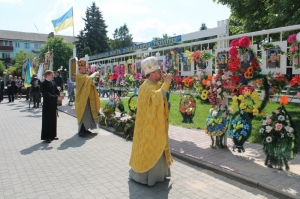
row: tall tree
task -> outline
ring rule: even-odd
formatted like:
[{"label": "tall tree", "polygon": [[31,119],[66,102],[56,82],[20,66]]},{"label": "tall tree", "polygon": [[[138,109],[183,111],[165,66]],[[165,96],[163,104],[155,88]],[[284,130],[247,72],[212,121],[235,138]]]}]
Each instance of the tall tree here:
[{"label": "tall tree", "polygon": [[0,75],[2,78],[3,74],[3,73],[5,70],[6,69],[4,64],[2,63],[4,62],[0,60]]},{"label": "tall tree", "polygon": [[116,28],[113,34],[113,40],[111,42],[111,48],[114,49],[120,48],[133,45],[133,41],[132,34],[129,33],[129,30],[126,24],[125,24],[119,28],[120,29]]},{"label": "tall tree", "polygon": [[86,38],[84,34],[83,30],[80,30],[79,35],[75,38],[77,39],[76,44],[76,49],[77,57],[79,58],[84,57],[84,55],[83,51],[85,47],[86,43]]},{"label": "tall tree", "polygon": [[90,47],[92,54],[95,54],[108,51],[109,49],[107,33],[105,22],[103,18],[102,14],[99,9],[93,1],[91,7],[88,7],[85,14],[86,14],[86,18],[82,18],[85,22],[85,29],[84,27],[85,35],[85,46],[86,46]]},{"label": "tall tree", "polygon": [[274,28],[292,25],[299,24],[300,22],[300,1],[290,0],[213,0],[213,1],[221,4],[226,5],[231,9],[231,14],[229,20],[230,30],[231,34],[238,34],[242,33]]},{"label": "tall tree", "polygon": [[57,36],[53,38],[49,38],[44,46],[41,47],[39,60],[41,61],[39,62],[44,62],[45,54],[46,53],[48,52],[48,47],[51,51],[53,48],[53,55],[54,53],[53,60],[53,70],[55,70],[55,71],[61,67],[62,65],[64,68],[68,68],[69,64],[69,60],[72,56],[73,52],[72,54],[73,45],[64,41],[62,37],[59,37]]}]

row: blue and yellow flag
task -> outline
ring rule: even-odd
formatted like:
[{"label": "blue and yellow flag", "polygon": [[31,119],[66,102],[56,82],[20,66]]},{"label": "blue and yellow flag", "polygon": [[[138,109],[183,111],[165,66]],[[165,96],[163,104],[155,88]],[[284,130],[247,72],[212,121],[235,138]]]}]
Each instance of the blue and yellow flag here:
[{"label": "blue and yellow flag", "polygon": [[31,82],[32,75],[35,74],[36,74],[36,73],[29,59],[28,59],[27,63],[25,76],[24,87],[26,88],[31,86],[30,82]]},{"label": "blue and yellow flag", "polygon": [[55,20],[52,20],[53,25],[56,33],[69,27],[72,27],[73,25],[73,6],[69,11],[59,18]]}]

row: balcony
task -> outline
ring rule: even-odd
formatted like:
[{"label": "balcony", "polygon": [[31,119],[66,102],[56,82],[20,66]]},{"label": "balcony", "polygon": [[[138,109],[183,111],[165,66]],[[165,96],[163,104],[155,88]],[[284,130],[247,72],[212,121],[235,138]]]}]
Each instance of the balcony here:
[{"label": "balcony", "polygon": [[13,51],[13,46],[0,46],[0,50],[11,51]]}]

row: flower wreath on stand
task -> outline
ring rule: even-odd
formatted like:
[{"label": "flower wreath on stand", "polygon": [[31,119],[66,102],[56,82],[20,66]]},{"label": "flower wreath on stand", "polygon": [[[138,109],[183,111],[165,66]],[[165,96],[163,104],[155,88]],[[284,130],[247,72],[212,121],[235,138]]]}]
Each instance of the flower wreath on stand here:
[{"label": "flower wreath on stand", "polygon": [[[227,107],[226,105],[220,104],[220,105],[210,109],[210,114],[207,120],[206,121],[205,133],[210,136],[211,136],[212,142],[212,143],[211,147],[214,148],[220,147],[224,148],[222,141],[225,131],[226,133],[227,128],[229,115],[232,113],[232,109]],[[216,142],[215,144],[214,140],[213,136],[216,136]]]},{"label": "flower wreath on stand", "polygon": [[288,113],[284,105],[288,104],[288,96],[283,96],[280,100],[280,107],[271,113],[273,114],[266,117],[265,120],[262,120],[262,125],[260,129],[261,136],[263,137],[263,149],[266,155],[265,165],[272,168],[275,167],[281,170],[284,165],[287,171],[289,170],[288,161],[294,158],[294,154],[297,154],[299,149],[299,136],[295,130],[295,126],[290,115]]},{"label": "flower wreath on stand", "polygon": [[207,101],[208,99],[209,89],[209,85],[208,87],[207,82],[212,80],[212,75],[206,75],[204,72],[203,74],[199,76],[196,73],[195,76],[193,78],[194,84],[194,88],[198,94],[198,96],[197,98],[201,99],[203,101]]},{"label": "flower wreath on stand", "polygon": [[195,114],[196,108],[196,103],[195,99],[192,94],[187,94],[181,93],[181,97],[179,107],[179,111],[181,114],[183,118],[182,123],[193,123],[193,118]]},{"label": "flower wreath on stand", "polygon": [[[300,62],[299,64],[298,61],[299,63],[300,49],[300,45],[299,47],[300,41],[298,41],[296,37],[297,37],[297,34],[292,34],[288,37],[287,41],[290,45],[290,48],[288,53],[287,54],[288,58],[293,61],[293,65],[297,70],[299,67]],[[298,34],[300,34],[299,32]]]},{"label": "flower wreath on stand", "polygon": [[[234,143],[233,150],[238,149],[238,153],[239,152],[245,151],[244,144],[251,135],[251,131],[252,127],[251,122],[254,116],[261,116],[264,114],[262,111],[265,107],[269,99],[269,88],[268,82],[266,76],[260,74],[261,70],[259,61],[256,57],[256,55],[250,47],[251,41],[248,37],[244,36],[237,40],[233,40],[230,44],[231,47],[229,51],[229,61],[228,70],[233,73],[230,77],[231,81],[234,84],[228,86],[232,90],[233,98],[233,104],[231,108],[233,109],[236,107],[239,109],[232,115],[230,124],[228,126],[228,134],[232,139]],[[261,103],[257,104],[259,97],[258,93],[255,90],[250,84],[258,80],[262,81],[262,86],[265,90],[266,94],[265,94]],[[248,62],[241,68],[240,56],[247,54],[249,58]]]}]

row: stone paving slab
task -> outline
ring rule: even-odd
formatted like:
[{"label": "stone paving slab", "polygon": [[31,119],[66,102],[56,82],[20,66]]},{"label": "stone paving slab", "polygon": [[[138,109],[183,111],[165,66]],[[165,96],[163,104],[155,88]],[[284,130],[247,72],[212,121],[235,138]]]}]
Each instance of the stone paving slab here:
[{"label": "stone paving slab", "polygon": [[[217,169],[221,171],[223,170],[230,171],[232,174],[240,176],[242,182],[247,179],[250,182],[256,183],[256,186],[271,192],[275,192],[275,194],[281,194],[293,198],[293,197],[300,198],[300,157],[298,154],[293,160],[289,161],[290,171],[280,171],[276,169],[269,168],[264,165],[265,156],[261,144],[249,143],[250,142],[245,143],[245,147],[246,151],[243,153],[234,152],[232,149],[233,145],[232,139],[228,138],[227,143],[228,148],[220,149],[213,149],[210,147],[211,143],[210,137],[205,134],[203,130],[187,129],[182,127],[170,125],[169,130],[170,145],[172,153],[179,154],[180,158],[190,157],[195,163],[199,163],[208,165],[215,171]],[[61,106],[60,110],[76,117],[75,109],[74,106]]]},{"label": "stone paving slab", "polygon": [[76,118],[60,112],[57,127],[59,140],[47,143],[40,140],[41,120],[41,109],[29,109],[25,101],[19,100],[14,103],[0,103],[0,198],[81,198],[107,198],[111,199],[122,198],[140,199],[145,198],[171,199],[202,198],[276,198],[255,188],[247,186],[210,171],[189,164],[176,158],[171,168],[172,176],[171,180],[167,180],[152,187],[145,186],[128,179],[129,161],[132,143],[100,128],[97,134],[90,134],[80,138],[77,134],[77,123]]}]

